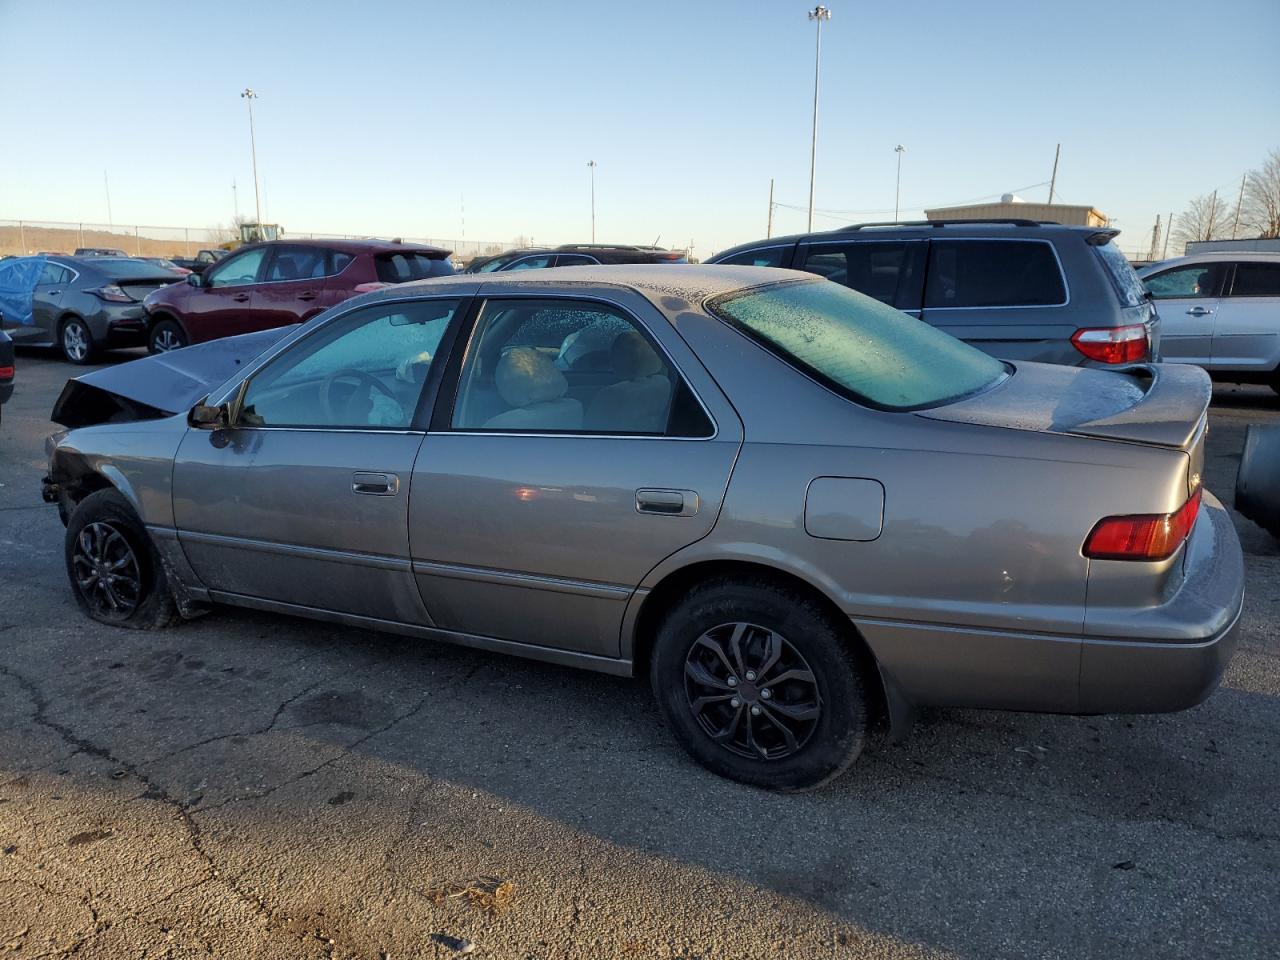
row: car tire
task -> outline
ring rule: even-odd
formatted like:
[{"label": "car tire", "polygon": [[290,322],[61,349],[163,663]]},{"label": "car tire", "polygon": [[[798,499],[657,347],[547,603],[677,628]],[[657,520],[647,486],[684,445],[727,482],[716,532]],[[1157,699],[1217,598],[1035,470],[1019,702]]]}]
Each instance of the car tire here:
[{"label": "car tire", "polygon": [[153,326],[148,335],[148,351],[152,354],[167,352],[187,346],[189,342],[184,330],[177,321],[170,319],[162,319]]},{"label": "car tire", "polygon": [[665,616],[658,629],[650,664],[650,681],[663,716],[677,740],[695,760],[721,776],[765,789],[792,791],[815,789],[839,776],[857,759],[869,737],[868,658],[857,656],[847,629],[810,597],[768,579],[713,579],[694,588]]},{"label": "car tire", "polygon": [[59,327],[58,345],[64,359],[68,362],[78,365],[84,365],[92,362],[96,349],[92,334],[87,324],[79,317],[72,316],[64,319]]},{"label": "car tire", "polygon": [[94,620],[116,626],[138,629],[156,629],[176,623],[179,617],[158,552],[128,501],[116,489],[104,489],[89,495],[77,505],[68,522],[64,544],[65,562],[73,593],[82,609]]}]

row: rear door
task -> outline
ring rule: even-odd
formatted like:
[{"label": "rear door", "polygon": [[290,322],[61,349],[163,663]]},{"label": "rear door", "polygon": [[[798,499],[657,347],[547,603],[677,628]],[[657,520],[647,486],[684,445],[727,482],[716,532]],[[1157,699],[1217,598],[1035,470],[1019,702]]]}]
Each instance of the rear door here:
[{"label": "rear door", "polygon": [[1234,264],[1231,275],[1225,278],[1224,295],[1218,302],[1212,349],[1212,366],[1221,369],[1269,371],[1280,365],[1280,261],[1242,261]]},{"label": "rear door", "polygon": [[740,421],[688,348],[657,310],[638,294],[611,289],[596,296],[586,289],[574,298],[512,297],[485,301],[464,350],[461,338],[412,478],[409,523],[415,575],[433,622],[445,629],[507,641],[617,658],[621,623],[627,601],[648,571],[669,555],[711,532],[743,437]]},{"label": "rear door", "polygon": [[1160,321],[1161,335],[1161,356],[1164,361],[1192,363],[1208,366],[1212,364],[1213,343],[1221,292],[1229,263],[1212,261],[1179,265],[1144,277],[1144,283],[1152,295]]},{"label": "rear door", "polygon": [[250,303],[257,329],[280,326],[303,321],[320,312],[325,306],[325,290],[331,262],[331,252],[325,248],[305,245],[283,244],[273,246],[265,264],[261,280],[252,290]]},{"label": "rear door", "polygon": [[1062,362],[1064,346],[1070,351],[1069,341],[1078,326],[1065,311],[1069,301],[1068,285],[1053,244],[1044,239],[987,238],[942,238],[930,240],[922,317],[928,323],[1001,359]]},{"label": "rear door", "polygon": [[[56,341],[58,321],[61,313],[65,291],[78,275],[74,270],[47,260],[42,269],[33,294],[32,307],[32,325],[29,331],[16,331],[12,334],[17,341],[37,342]],[[19,340],[18,332],[27,334]]]},{"label": "rear door", "polygon": [[841,240],[802,243],[795,258],[795,268],[822,276],[899,309],[919,315],[927,242],[922,240],[899,241]]}]

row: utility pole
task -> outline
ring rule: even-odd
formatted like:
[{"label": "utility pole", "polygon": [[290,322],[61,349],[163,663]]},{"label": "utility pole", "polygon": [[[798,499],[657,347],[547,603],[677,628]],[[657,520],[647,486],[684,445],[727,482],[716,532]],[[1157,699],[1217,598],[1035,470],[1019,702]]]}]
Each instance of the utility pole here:
[{"label": "utility pole", "polygon": [[1247,173],[1242,176],[1241,186],[1235,211],[1231,239],[1236,239],[1239,222],[1244,191],[1247,177]]},{"label": "utility pole", "polygon": [[591,241],[594,245],[596,241],[596,217],[595,202],[594,179],[594,172],[597,165],[594,160],[589,160],[587,164],[590,171],[591,193]]},{"label": "utility pole", "polygon": [[1049,191],[1049,204],[1053,203],[1056,184],[1056,178],[1059,162],[1061,144],[1059,142],[1055,150],[1055,155]]},{"label": "utility pole", "polygon": [[251,139],[251,153],[255,193],[255,212],[260,231],[262,221],[258,174],[256,164],[256,143],[253,120],[252,103],[259,96],[250,88],[246,87],[240,95],[247,101]]},{"label": "utility pole", "polygon": [[900,144],[895,147],[895,152],[897,155],[897,172],[895,188],[895,203],[894,222],[899,220],[900,189],[902,155],[906,152],[906,148]]},{"label": "utility pole", "polygon": [[237,184],[234,178],[233,179],[232,187],[233,193],[234,221],[238,228],[240,217],[238,205],[238,191]]},{"label": "utility pole", "polygon": [[1161,220],[1160,215],[1157,215],[1152,234],[1151,244],[1148,254],[1148,260],[1154,262],[1156,259],[1156,255],[1159,245],[1161,230]]},{"label": "utility pole", "polygon": [[768,212],[766,238],[771,238],[772,232],[772,224],[774,205],[773,201],[774,191],[774,178],[770,178],[770,182]]},{"label": "utility pole", "polygon": [[1173,229],[1173,221],[1174,215],[1171,210],[1167,222],[1162,251],[1161,259],[1167,259],[1169,239]]},{"label": "utility pole", "polygon": [[1216,198],[1217,192],[1215,189],[1212,194],[1209,209],[1208,220],[1205,226],[1204,236],[1200,239],[1209,240],[1214,239],[1213,235],[1216,215]]},{"label": "utility pole", "polygon": [[812,127],[808,218],[808,231],[812,232],[813,226],[815,171],[818,115],[820,62],[821,30],[824,21],[829,21],[832,15],[830,10],[824,6],[818,5],[808,13],[808,20],[816,22],[815,73]]}]

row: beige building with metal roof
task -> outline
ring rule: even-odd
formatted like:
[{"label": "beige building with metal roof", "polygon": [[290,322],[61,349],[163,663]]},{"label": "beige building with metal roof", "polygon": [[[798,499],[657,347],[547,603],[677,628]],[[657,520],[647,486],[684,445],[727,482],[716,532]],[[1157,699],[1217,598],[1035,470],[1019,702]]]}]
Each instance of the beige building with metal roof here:
[{"label": "beige building with metal roof", "polygon": [[1102,227],[1108,225],[1108,218],[1097,209],[1087,205],[1051,204],[1003,200],[999,202],[967,205],[924,210],[928,220],[951,220],[1017,218],[1041,221],[1051,221],[1063,224]]}]

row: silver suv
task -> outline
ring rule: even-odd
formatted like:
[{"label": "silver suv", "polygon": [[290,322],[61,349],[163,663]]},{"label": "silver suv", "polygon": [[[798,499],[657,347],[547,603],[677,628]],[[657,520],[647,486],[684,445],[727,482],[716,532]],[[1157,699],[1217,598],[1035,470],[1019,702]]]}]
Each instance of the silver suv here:
[{"label": "silver suv", "polygon": [[1208,252],[1155,263],[1138,271],[1158,306],[1164,337],[1162,350],[1164,359],[1197,364],[1205,368],[1214,379],[1232,382],[1267,383],[1280,394],[1280,253],[1254,252]]},{"label": "silver suv", "polygon": [[1063,225],[1018,219],[861,224],[826,232],[774,238],[743,245],[719,253],[708,262],[801,269],[833,280],[917,317],[999,358],[1076,365],[1114,365],[1161,359],[1156,311],[1133,269],[1113,242],[1116,229]]}]

